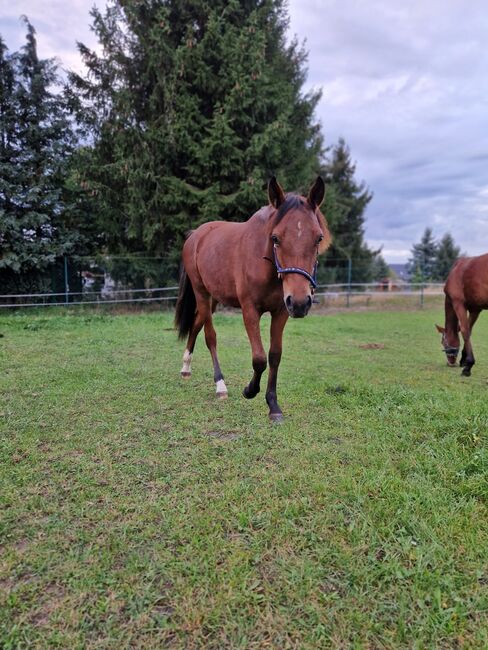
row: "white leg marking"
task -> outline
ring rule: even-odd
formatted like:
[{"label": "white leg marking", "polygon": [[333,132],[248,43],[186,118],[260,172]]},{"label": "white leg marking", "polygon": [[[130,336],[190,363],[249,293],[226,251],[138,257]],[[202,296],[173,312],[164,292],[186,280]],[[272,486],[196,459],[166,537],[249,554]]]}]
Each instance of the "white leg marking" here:
[{"label": "white leg marking", "polygon": [[191,366],[192,354],[186,349],[183,356],[183,365],[181,371],[181,376],[185,378],[189,378],[191,375]]},{"label": "white leg marking", "polygon": [[226,398],[228,394],[226,385],[223,379],[216,381],[216,393],[218,398],[224,399]]}]

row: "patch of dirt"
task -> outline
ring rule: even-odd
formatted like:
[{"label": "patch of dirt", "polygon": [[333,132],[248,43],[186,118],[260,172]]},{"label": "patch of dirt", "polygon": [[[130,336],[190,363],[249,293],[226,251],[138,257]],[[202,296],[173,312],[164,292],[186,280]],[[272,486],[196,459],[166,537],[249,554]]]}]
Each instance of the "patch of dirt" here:
[{"label": "patch of dirt", "polygon": [[65,591],[63,587],[55,583],[51,583],[46,588],[42,600],[38,609],[34,612],[30,618],[30,623],[37,627],[45,627],[49,622],[51,615],[60,607],[65,596]]},{"label": "patch of dirt", "polygon": [[366,343],[358,346],[359,348],[364,349],[372,350],[385,349],[385,344],[379,343]]},{"label": "patch of dirt", "polygon": [[342,597],[346,595],[346,589],[344,584],[344,577],[339,573],[332,573],[329,577],[320,584],[320,590],[324,595],[335,594]]},{"label": "patch of dirt", "polygon": [[338,445],[342,444],[345,441],[341,438],[332,436],[332,437],[327,438],[327,441]]},{"label": "patch of dirt", "polygon": [[7,578],[0,578],[0,593],[1,593],[5,596],[7,596],[14,587],[15,583],[13,579],[9,577]]},{"label": "patch of dirt", "polygon": [[27,548],[29,544],[29,540],[27,539],[20,539],[15,543],[13,547],[16,551],[20,553],[24,552]]},{"label": "patch of dirt", "polygon": [[333,387],[329,387],[325,389],[325,393],[331,395],[342,394],[346,393],[348,389],[346,387],[339,385]]},{"label": "patch of dirt", "polygon": [[152,609],[152,614],[161,617],[170,617],[174,613],[175,609],[170,605],[161,600],[156,602]]},{"label": "patch of dirt", "polygon": [[238,439],[242,434],[236,431],[206,431],[203,435],[216,439],[225,441]]}]

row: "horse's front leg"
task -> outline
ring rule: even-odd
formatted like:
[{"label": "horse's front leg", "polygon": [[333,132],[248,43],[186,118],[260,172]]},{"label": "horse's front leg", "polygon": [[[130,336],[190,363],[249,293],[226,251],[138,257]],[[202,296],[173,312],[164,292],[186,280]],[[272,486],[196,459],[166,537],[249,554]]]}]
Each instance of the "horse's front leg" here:
[{"label": "horse's front leg", "polygon": [[473,311],[468,315],[467,311],[462,302],[454,305],[455,310],[458,317],[460,329],[464,341],[464,345],[461,357],[461,364],[463,367],[462,376],[471,376],[471,369],[475,363],[475,359],[471,342],[471,334],[472,328],[478,317],[480,312]]},{"label": "horse's front leg", "polygon": [[272,314],[270,333],[269,368],[268,382],[266,394],[266,400],[270,410],[269,415],[270,420],[274,422],[281,422],[283,419],[283,415],[277,401],[277,378],[279,365],[281,360],[283,331],[288,318],[288,312],[283,308],[278,312]]},{"label": "horse's front leg", "polygon": [[260,383],[261,377],[267,365],[265,351],[262,344],[260,330],[260,319],[262,314],[257,311],[254,305],[242,305],[242,313],[245,326],[252,349],[252,357],[253,375],[251,380],[248,385],[244,388],[243,395],[248,399],[254,398],[260,392]]}]

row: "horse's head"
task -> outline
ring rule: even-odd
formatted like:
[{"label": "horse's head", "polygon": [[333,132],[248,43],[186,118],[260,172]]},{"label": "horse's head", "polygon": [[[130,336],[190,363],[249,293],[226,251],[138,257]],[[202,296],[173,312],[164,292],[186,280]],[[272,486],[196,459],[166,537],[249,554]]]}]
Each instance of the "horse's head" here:
[{"label": "horse's head", "polygon": [[455,366],[459,349],[459,334],[458,330],[453,332],[449,331],[449,333],[445,328],[440,326],[436,324],[436,329],[441,335],[441,342],[443,349],[446,355],[448,366]]},{"label": "horse's head", "polygon": [[331,242],[331,236],[326,222],[319,209],[325,193],[325,185],[320,175],[310,190],[307,198],[293,194],[286,195],[274,176],[269,182],[268,191],[270,203],[277,209],[271,220],[270,234],[272,249],[272,259],[282,280],[284,302],[290,316],[301,318],[307,314],[312,304],[312,297],[315,286],[315,275],[317,256],[328,248]]}]

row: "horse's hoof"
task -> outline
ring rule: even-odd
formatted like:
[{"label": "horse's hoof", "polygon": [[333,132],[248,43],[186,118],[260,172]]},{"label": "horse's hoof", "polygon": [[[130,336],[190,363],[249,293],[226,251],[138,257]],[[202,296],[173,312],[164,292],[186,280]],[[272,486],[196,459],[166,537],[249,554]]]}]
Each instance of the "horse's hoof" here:
[{"label": "horse's hoof", "polygon": [[284,417],[282,413],[270,413],[269,416],[270,421],[274,424],[280,424],[284,421]]},{"label": "horse's hoof", "polygon": [[248,386],[246,386],[243,391],[243,396],[247,399],[253,399],[258,394],[259,390],[254,392],[249,391]]},{"label": "horse's hoof", "polygon": [[217,392],[216,395],[219,400],[224,400],[228,398],[228,392]]},{"label": "horse's hoof", "polygon": [[181,372],[181,377],[184,379],[189,379],[191,376],[191,372]]},{"label": "horse's hoof", "polygon": [[461,375],[467,377],[471,376],[471,370],[469,368],[465,367],[464,368],[461,374],[463,374]]}]

